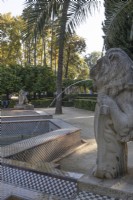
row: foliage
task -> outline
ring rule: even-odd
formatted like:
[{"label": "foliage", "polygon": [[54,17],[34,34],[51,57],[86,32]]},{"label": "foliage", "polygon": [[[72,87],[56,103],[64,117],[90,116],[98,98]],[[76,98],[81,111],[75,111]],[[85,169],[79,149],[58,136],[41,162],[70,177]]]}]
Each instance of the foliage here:
[{"label": "foliage", "polygon": [[18,100],[14,100],[10,99],[9,102],[8,108],[14,108],[14,107],[18,102]]},{"label": "foliage", "polygon": [[87,85],[85,86],[89,88],[92,87],[92,80],[90,79],[85,79],[87,80],[83,79],[85,80],[81,79],[74,79],[76,80],[70,79],[64,79],[63,82],[63,87],[66,87],[64,88],[69,87],[73,85],[80,86],[82,86]]},{"label": "foliage", "polygon": [[105,0],[105,13],[106,19],[103,25],[103,29],[105,34],[104,41],[106,50],[113,47],[119,47],[126,51],[129,55],[133,57],[133,36],[132,32],[133,24],[133,5],[132,0],[125,1],[115,0]]},{"label": "foliage", "polygon": [[95,51],[89,54],[85,55],[85,60],[87,64],[90,69],[97,63],[97,61],[101,56],[101,52],[97,51]]},{"label": "foliage", "polygon": [[1,40],[0,60],[0,64],[6,64],[4,65],[12,64],[21,63],[21,59],[22,55],[21,50],[21,33],[23,25],[23,22],[21,18],[19,17],[12,17],[10,13],[6,13],[8,14],[0,15],[0,22],[1,26],[0,30]]},{"label": "foliage", "polygon": [[89,100],[85,99],[78,99],[74,100],[74,107],[82,109],[91,110],[89,111],[94,111],[95,109],[96,104],[96,100],[92,100],[88,99]]},{"label": "foliage", "polygon": [[20,70],[19,74],[21,74],[22,83],[25,90],[29,92],[39,92],[50,91],[54,91],[55,89],[55,76],[53,74],[52,70],[50,68],[41,66],[35,66],[27,65],[29,66],[22,67],[18,70]]},{"label": "foliage", "polygon": [[62,106],[67,107],[73,107],[74,106],[74,102],[73,101],[69,102],[71,101],[64,101],[63,99],[62,104]]},{"label": "foliage", "polygon": [[[54,16],[56,16],[59,20],[59,41],[58,39],[59,45],[58,65],[57,78],[57,83],[56,81],[57,89],[57,95],[59,96],[62,90],[62,85],[63,67],[63,63],[64,55],[63,57],[64,47],[64,43],[66,31],[67,30],[71,33],[75,31],[76,26],[80,24],[83,20],[85,20],[88,14],[92,12],[91,8],[96,6],[98,2],[96,1],[89,1],[89,2],[84,0],[78,1],[73,1],[69,0],[60,2],[61,1],[46,1],[38,0],[36,1],[32,0],[28,0],[27,3],[27,9],[29,9],[30,13],[30,15],[28,15],[27,21],[31,27],[31,24],[33,28],[35,33],[40,32],[38,31],[42,32],[47,23],[51,20],[51,16],[54,21]],[[56,104],[56,114],[60,114],[62,113],[61,102],[62,101],[61,96],[57,99]]]},{"label": "foliage", "polygon": [[16,92],[20,89],[22,85],[21,84],[21,78],[18,76],[16,76],[16,72],[13,68],[8,66],[0,65],[1,82],[0,93],[1,94],[6,94],[8,95],[10,93]]},{"label": "foliage", "polygon": [[9,94],[16,92],[23,88],[25,90],[30,93],[31,92],[39,92],[37,93],[46,92],[54,92],[55,90],[55,77],[51,69],[47,67],[39,66],[28,66],[14,65],[6,66],[0,65],[0,69],[2,86],[0,90],[0,94],[8,93]]},{"label": "foliage", "polygon": [[83,94],[78,94],[77,99],[83,99],[81,98],[87,99],[91,99],[96,100],[97,98],[97,93],[91,94],[87,94],[81,93]]},{"label": "foliage", "polygon": [[84,52],[85,52],[86,45],[85,40],[81,37],[80,37],[75,34],[73,35],[67,34],[65,39],[64,52],[64,57],[63,68],[64,66],[63,73],[64,71],[63,76],[66,78],[71,78],[73,79],[79,77],[81,73],[85,72],[84,76],[83,75],[81,76],[85,78],[86,75],[87,77],[89,72],[86,65],[86,64],[81,56],[81,53]]},{"label": "foliage", "polygon": [[64,90],[66,94],[75,94],[73,95],[80,93],[87,93],[89,89],[90,90],[91,89],[92,91],[92,80],[88,79],[84,80],[80,79],[71,80],[73,79],[67,79],[63,80],[63,85],[64,87],[62,88],[66,88]]},{"label": "foliage", "polygon": [[[29,102],[35,106],[33,107],[40,108],[45,108],[49,106],[53,100],[54,99],[50,99],[46,98],[44,99],[40,99],[32,100]],[[8,108],[13,108],[16,104],[18,100],[16,100],[10,99],[9,102]]]},{"label": "foliage", "polygon": [[[29,25],[29,29],[32,29],[34,33],[35,31],[40,33],[43,32],[44,27],[53,20],[57,19],[61,20],[63,10],[63,6],[65,3],[65,1],[58,1],[54,0],[50,1],[39,0],[33,1],[35,0],[26,0],[25,2],[26,6],[23,14]],[[76,27],[85,20],[86,20],[89,14],[92,15],[92,14],[99,6],[100,2],[98,1],[91,0],[91,1],[82,0],[78,1],[68,0],[67,17],[66,30],[71,33],[74,32],[75,32]]]},{"label": "foliage", "polygon": [[[7,65],[21,64],[26,66],[31,65],[42,65],[51,67],[56,76],[57,72],[58,55],[59,47],[58,39],[59,33],[59,24],[58,20],[56,20],[47,24],[42,33],[36,37],[36,46],[35,43],[35,37],[31,28],[30,30],[32,34],[28,37],[28,31],[26,34],[24,40],[21,33],[25,24],[21,17],[16,18],[12,16],[8,13],[0,16],[1,24],[2,24],[1,29],[1,48],[0,55],[1,59],[0,60],[2,64]],[[74,35],[67,34],[65,38],[65,43],[64,60],[63,64],[64,68],[63,76],[71,78],[81,76],[88,76],[88,70],[86,64],[80,54],[85,50],[86,45],[84,39],[74,34]],[[25,15],[26,15],[27,10],[24,11]],[[29,71],[28,67],[26,71]],[[10,45],[9,43],[8,39],[10,41]]]},{"label": "foliage", "polygon": [[[50,106],[50,105],[53,100],[51,99],[39,99],[37,100],[31,100],[31,104],[32,104],[37,108],[45,108],[49,106]],[[54,105],[53,104],[53,106],[54,106]]]}]

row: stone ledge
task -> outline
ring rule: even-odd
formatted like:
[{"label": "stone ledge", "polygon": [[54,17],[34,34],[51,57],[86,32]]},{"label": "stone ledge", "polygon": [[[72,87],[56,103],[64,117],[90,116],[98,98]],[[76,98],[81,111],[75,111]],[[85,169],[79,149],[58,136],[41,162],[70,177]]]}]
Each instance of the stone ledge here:
[{"label": "stone ledge", "polygon": [[133,168],[131,169],[129,169],[129,173],[125,176],[120,178],[110,180],[104,179],[99,179],[95,177],[92,176],[94,175],[85,175],[78,180],[78,186],[79,190],[83,190],[85,191],[92,192],[96,193],[100,195],[107,195],[115,198],[119,198],[123,200],[133,200]]},{"label": "stone ledge", "polygon": [[30,104],[26,104],[20,105],[18,104],[14,106],[15,109],[20,110],[34,110],[34,105]]}]

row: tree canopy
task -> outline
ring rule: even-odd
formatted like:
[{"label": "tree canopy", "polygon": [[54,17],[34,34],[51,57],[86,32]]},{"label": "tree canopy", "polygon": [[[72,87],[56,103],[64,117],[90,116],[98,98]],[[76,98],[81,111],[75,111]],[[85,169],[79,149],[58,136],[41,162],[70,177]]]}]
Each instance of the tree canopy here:
[{"label": "tree canopy", "polygon": [[33,93],[38,92],[36,93],[47,92],[55,92],[55,77],[53,72],[50,68],[42,66],[33,66],[27,65],[29,66],[14,65],[6,66],[0,65],[1,80],[2,86],[0,89],[0,94],[6,94],[7,96],[10,94],[17,92],[21,89],[23,88],[25,90],[30,93],[32,92]]}]

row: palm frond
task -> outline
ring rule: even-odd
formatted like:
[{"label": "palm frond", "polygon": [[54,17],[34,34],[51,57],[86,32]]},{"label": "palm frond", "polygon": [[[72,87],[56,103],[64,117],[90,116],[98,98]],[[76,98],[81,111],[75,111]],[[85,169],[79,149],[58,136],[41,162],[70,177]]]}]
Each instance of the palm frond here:
[{"label": "palm frond", "polygon": [[92,15],[93,12],[94,14],[95,9],[98,9],[100,5],[99,6],[100,2],[98,1],[90,1],[82,0],[80,1],[70,1],[70,5],[69,5],[67,21],[66,28],[69,32],[73,32],[77,27],[78,26],[84,21],[87,19],[89,14]]},{"label": "palm frond", "polygon": [[104,28],[105,36],[105,40],[104,40],[106,43],[106,40],[111,40],[111,38],[115,36],[114,33],[115,35],[117,31],[120,31],[120,29],[123,25],[124,24],[126,19],[125,20],[125,16],[128,16],[128,12],[130,8],[131,5],[133,8],[132,4],[132,0],[127,0],[129,1],[121,1],[116,3],[115,1],[114,8],[113,7],[112,11],[108,11],[108,17],[105,21]]},{"label": "palm frond", "polygon": [[[43,30],[45,25],[47,25],[50,21],[53,15],[55,16],[57,15],[57,11],[60,7],[60,5],[62,5],[54,0],[49,1],[45,0],[27,0],[25,3],[25,7],[26,7],[23,13],[23,16],[27,22],[27,25],[28,29],[32,30],[32,31],[37,33],[38,31],[40,34]],[[25,28],[24,33],[27,31]]]}]

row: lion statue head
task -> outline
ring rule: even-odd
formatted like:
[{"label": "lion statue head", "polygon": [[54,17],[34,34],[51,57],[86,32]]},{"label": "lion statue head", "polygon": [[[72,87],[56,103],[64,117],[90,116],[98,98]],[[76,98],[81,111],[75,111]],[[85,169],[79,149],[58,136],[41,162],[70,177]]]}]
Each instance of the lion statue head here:
[{"label": "lion statue head", "polygon": [[92,68],[90,72],[90,76],[93,80],[94,86],[96,86],[97,90],[110,96],[114,96],[116,95],[124,89],[133,90],[133,62],[130,58],[122,49],[118,48],[111,48],[106,52],[105,56],[104,56],[98,60],[96,65]]}]

